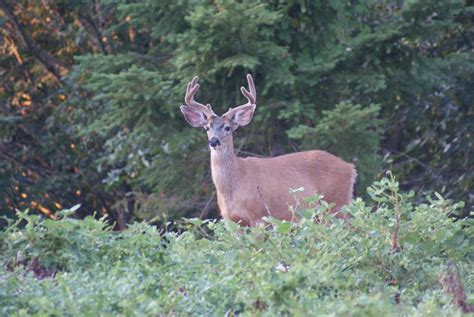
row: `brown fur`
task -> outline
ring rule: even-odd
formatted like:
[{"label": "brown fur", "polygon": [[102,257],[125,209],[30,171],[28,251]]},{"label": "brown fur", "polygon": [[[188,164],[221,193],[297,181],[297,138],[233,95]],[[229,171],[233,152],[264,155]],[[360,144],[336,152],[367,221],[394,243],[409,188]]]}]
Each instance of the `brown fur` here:
[{"label": "brown fur", "polygon": [[350,202],[356,174],[354,166],[327,152],[316,150],[289,154],[272,158],[241,158],[236,156],[231,149],[219,151],[211,149],[211,167],[213,180],[217,190],[218,203],[222,216],[227,219],[246,225],[255,226],[263,216],[269,216],[290,221],[296,220],[289,207],[295,204],[295,198],[288,190],[303,187],[305,190],[297,195],[301,198],[318,193],[324,195],[324,200],[335,203],[333,212],[337,212],[344,205]]},{"label": "brown fur", "polygon": [[[209,140],[219,140],[219,144],[215,146],[210,146],[212,178],[216,188],[219,208],[223,217],[245,225],[254,226],[260,222],[262,217],[269,216],[290,221],[296,220],[295,215],[290,211],[290,206],[295,204],[295,198],[299,199],[316,194],[322,194],[327,202],[336,204],[331,211],[337,213],[343,205],[349,203],[352,198],[356,172],[353,164],[348,163],[329,153],[318,150],[294,153],[272,158],[240,158],[234,154],[232,133],[240,126],[245,126],[251,121],[255,109],[256,97],[256,92],[252,77],[248,74],[249,91],[242,87],[241,91],[248,100],[247,104],[231,109],[220,117],[213,112],[210,105],[205,106],[195,101],[194,96],[199,87],[197,76],[188,85],[185,100],[187,105],[180,108],[189,124],[195,127],[202,127],[206,129]],[[288,191],[303,187],[305,191],[293,195]],[[343,219],[345,215],[338,214]]]}]

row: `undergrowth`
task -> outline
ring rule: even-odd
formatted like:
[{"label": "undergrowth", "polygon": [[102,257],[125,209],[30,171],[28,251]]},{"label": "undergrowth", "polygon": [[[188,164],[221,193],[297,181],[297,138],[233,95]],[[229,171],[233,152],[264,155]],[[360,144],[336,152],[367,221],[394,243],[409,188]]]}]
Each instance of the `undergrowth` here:
[{"label": "undergrowth", "polygon": [[401,193],[394,178],[386,178],[370,187],[371,201],[357,199],[344,210],[351,215],[348,223],[325,213],[326,206],[316,199],[314,208],[298,211],[300,218],[297,224],[267,218],[268,227],[242,228],[233,222],[184,219],[181,232],[160,230],[145,223],[135,223],[123,232],[113,232],[105,220],[89,217],[80,221],[69,217],[71,210],[62,211],[57,220],[43,219],[25,212],[18,212],[18,219],[1,232],[0,303],[1,314],[13,316],[38,315],[106,316],[125,315],[202,315],[206,316],[259,315],[283,315],[306,316],[310,315],[361,316],[417,315],[446,316],[460,315],[472,309],[474,278],[474,220],[470,219],[454,221],[449,216],[462,207],[461,203],[453,204],[436,195],[423,204],[414,204],[414,193]]}]

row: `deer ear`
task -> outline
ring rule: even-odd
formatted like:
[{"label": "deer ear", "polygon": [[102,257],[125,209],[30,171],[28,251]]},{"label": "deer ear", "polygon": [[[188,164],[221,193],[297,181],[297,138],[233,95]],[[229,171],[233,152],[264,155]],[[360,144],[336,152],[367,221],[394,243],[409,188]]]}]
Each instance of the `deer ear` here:
[{"label": "deer ear", "polygon": [[189,106],[184,106],[183,104],[180,108],[180,109],[184,116],[186,120],[191,126],[196,127],[202,127],[206,125],[207,123],[207,118],[204,113],[196,109]]},{"label": "deer ear", "polygon": [[231,110],[232,114],[231,122],[239,126],[244,126],[250,123],[253,117],[253,116],[256,106],[255,104],[249,104],[251,105],[246,105],[240,106]]}]

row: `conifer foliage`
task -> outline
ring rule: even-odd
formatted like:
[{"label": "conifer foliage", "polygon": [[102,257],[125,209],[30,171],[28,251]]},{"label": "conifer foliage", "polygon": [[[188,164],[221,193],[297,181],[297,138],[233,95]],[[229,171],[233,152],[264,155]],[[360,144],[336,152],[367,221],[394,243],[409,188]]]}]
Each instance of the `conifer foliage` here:
[{"label": "conifer foliage", "polygon": [[474,186],[473,115],[472,4],[468,1],[302,1],[152,1],[23,1],[0,0],[0,30],[1,34],[0,123],[0,189],[3,213],[11,213],[16,208],[28,207],[50,216],[63,205],[81,204],[79,216],[92,211],[109,214],[119,227],[134,219],[154,219],[164,222],[185,215],[216,216],[205,134],[187,127],[179,111],[186,83],[196,74],[201,78],[201,88],[197,97],[220,113],[241,102],[239,88],[245,81],[245,73],[253,73],[259,95],[254,123],[237,132],[235,145],[242,155],[273,156],[290,152],[318,148],[330,151],[357,165],[359,177],[357,193],[366,196],[366,187],[389,167],[402,179],[401,187],[423,193],[435,190],[450,198],[466,200],[466,213],[474,199],[469,191]]}]

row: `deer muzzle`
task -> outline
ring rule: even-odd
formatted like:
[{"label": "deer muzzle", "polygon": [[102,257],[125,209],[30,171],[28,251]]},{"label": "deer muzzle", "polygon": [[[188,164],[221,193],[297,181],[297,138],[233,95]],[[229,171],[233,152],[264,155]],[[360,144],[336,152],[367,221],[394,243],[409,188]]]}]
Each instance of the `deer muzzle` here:
[{"label": "deer muzzle", "polygon": [[217,137],[213,137],[209,140],[209,144],[212,148],[216,148],[216,147],[220,146],[221,142],[220,141]]}]

